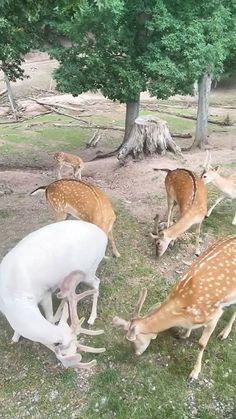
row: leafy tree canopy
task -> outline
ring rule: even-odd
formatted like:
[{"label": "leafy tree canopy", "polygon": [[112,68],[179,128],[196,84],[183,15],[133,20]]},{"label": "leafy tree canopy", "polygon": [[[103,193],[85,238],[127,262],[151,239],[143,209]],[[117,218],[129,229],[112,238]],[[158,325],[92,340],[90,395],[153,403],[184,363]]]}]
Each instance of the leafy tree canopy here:
[{"label": "leafy tree canopy", "polygon": [[111,99],[127,103],[135,101],[141,91],[149,90],[151,94],[160,98],[166,98],[174,94],[185,94],[190,92],[192,82],[205,72],[209,72],[215,80],[219,78],[224,69],[224,63],[228,61],[231,50],[230,45],[235,44],[236,39],[235,30],[235,21],[236,11],[235,0],[215,0],[208,2],[189,0],[175,0],[144,1],[138,0],[129,1],[121,0],[102,0],[93,1],[85,0],[77,1],[55,1],[54,18],[48,23],[53,31],[62,35],[71,40],[71,47],[66,48],[56,45],[50,51],[51,55],[58,59],[60,65],[55,74],[59,89],[76,95],[89,90],[94,91],[100,89],[103,94]]},{"label": "leafy tree canopy", "polygon": [[0,69],[7,75],[10,80],[14,81],[18,78],[23,78],[24,72],[21,65],[24,60],[24,55],[29,52],[33,48],[37,48],[39,45],[42,12],[46,10],[46,1],[18,0],[1,0],[0,5]]}]

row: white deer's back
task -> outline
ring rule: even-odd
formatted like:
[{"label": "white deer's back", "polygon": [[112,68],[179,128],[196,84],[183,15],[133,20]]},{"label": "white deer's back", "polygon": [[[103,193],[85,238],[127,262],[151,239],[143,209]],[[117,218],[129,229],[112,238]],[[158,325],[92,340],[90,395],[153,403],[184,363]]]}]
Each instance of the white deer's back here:
[{"label": "white deer's back", "polygon": [[[82,270],[87,276],[94,275],[97,268],[105,253],[107,242],[107,236],[100,228],[93,224],[82,221],[74,220],[69,220],[48,225],[28,235],[22,240],[4,257],[0,266],[0,296],[12,299],[24,298],[29,299],[33,299],[36,303],[40,301],[46,290],[57,288],[66,275],[75,270]],[[4,310],[0,301],[0,309]]]}]

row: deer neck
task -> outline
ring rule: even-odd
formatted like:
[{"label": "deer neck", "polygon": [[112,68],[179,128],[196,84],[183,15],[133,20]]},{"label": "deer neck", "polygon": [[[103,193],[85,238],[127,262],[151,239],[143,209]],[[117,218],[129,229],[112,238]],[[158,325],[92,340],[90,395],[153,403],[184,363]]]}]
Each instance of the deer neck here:
[{"label": "deer neck", "polygon": [[215,173],[213,178],[212,183],[221,190],[223,191],[228,189],[228,185],[229,181],[223,177],[221,176],[217,173]]},{"label": "deer neck", "polygon": [[175,240],[178,236],[182,234],[186,231],[192,226],[193,222],[193,218],[194,214],[193,213],[192,208],[186,212],[177,222],[170,227],[164,231],[166,237],[167,237],[171,240]]},{"label": "deer neck", "polygon": [[172,327],[181,327],[182,323],[182,317],[181,312],[176,305],[175,301],[171,301],[167,300],[159,307],[152,312],[140,319],[139,329],[139,333],[153,333],[155,334],[163,331],[168,329]]}]

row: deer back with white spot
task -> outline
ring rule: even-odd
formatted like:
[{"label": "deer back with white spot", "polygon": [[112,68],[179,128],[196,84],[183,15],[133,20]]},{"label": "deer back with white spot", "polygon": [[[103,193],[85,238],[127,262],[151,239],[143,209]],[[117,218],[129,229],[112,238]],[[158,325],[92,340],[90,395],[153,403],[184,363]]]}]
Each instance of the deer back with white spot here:
[{"label": "deer back with white spot", "polygon": [[60,179],[46,186],[40,187],[31,193],[32,196],[41,190],[45,190],[47,202],[53,211],[54,214],[57,221],[66,219],[67,215],[69,214],[76,218],[93,223],[102,229],[108,236],[112,246],[112,251],[115,257],[119,257],[120,255],[116,247],[112,231],[113,225],[116,219],[116,216],[111,203],[109,199],[101,189],[87,182],[71,179]]}]

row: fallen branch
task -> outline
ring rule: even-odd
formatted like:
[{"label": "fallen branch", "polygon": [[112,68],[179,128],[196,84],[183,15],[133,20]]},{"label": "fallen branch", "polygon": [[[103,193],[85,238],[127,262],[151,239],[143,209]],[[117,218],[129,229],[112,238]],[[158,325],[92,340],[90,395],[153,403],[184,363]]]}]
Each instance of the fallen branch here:
[{"label": "fallen branch", "polygon": [[[34,98],[30,98],[35,101],[39,104],[43,106],[48,106],[61,108],[74,111],[77,112],[78,112],[79,109],[74,107],[65,105],[63,104],[59,104],[57,103],[52,105],[51,103],[47,103]],[[87,116],[89,117],[93,115],[91,114],[87,114],[89,115],[84,115],[82,116]],[[86,111],[83,109],[79,111],[83,112]]]},{"label": "fallen branch", "polygon": [[[162,113],[175,116],[180,118],[192,120],[196,121],[197,119],[197,117],[183,114],[179,113],[177,113],[169,111],[165,111]],[[218,121],[210,119],[208,119],[208,123],[222,126],[226,126],[227,124],[223,121]],[[152,110],[147,105],[146,107],[147,109]]]},{"label": "fallen branch", "polygon": [[0,96],[2,96],[7,93],[7,89],[5,89],[0,92]]},{"label": "fallen branch", "polygon": [[54,106],[48,105],[44,103],[37,100],[37,99],[32,98],[30,99],[50,110],[58,114],[69,117],[73,119],[81,121],[87,124],[88,124],[88,121],[82,119],[73,115],[62,112],[55,108]]}]

